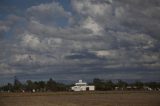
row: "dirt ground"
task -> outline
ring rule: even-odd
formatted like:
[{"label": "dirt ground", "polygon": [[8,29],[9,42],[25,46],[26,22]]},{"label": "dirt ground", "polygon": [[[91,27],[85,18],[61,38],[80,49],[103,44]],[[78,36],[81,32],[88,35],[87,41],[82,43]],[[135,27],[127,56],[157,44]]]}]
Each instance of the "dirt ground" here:
[{"label": "dirt ground", "polygon": [[138,92],[114,91],[110,91],[108,92],[67,92],[49,93],[0,93],[0,106],[160,106],[160,92]]}]

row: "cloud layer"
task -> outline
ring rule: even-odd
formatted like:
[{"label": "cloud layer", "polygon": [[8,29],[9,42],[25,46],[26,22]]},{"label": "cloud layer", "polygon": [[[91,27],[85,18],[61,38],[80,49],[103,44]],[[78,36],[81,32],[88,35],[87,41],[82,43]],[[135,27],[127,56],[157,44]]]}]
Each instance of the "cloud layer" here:
[{"label": "cloud layer", "polygon": [[[23,10],[23,14],[21,16],[17,14],[8,14],[5,18],[0,20],[0,75],[4,75],[6,76],[11,75],[26,74],[33,75],[57,73],[61,79],[66,79],[70,80],[72,77],[82,78],[86,79],[89,78],[100,77],[114,79],[142,79],[159,80],[160,72],[156,70],[160,69],[160,30],[160,4],[159,0],[133,0],[135,1],[125,0],[70,0],[69,4],[62,4],[62,2],[57,2],[53,1],[49,3],[40,3],[36,5],[30,6]],[[71,6],[68,10],[64,5],[69,5]],[[153,79],[154,74],[155,78]]]}]

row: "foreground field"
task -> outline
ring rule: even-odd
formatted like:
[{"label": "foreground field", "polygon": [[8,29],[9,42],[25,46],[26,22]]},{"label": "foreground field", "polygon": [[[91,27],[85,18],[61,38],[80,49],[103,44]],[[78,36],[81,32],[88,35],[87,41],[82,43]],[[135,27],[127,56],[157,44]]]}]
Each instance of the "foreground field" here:
[{"label": "foreground field", "polygon": [[0,93],[0,106],[160,106],[160,92],[131,92],[112,91],[108,92],[67,92],[49,93]]}]

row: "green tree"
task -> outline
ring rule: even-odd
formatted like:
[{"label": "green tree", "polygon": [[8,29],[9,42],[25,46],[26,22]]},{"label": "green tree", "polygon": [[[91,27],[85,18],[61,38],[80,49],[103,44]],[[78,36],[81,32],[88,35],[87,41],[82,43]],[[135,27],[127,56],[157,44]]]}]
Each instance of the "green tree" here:
[{"label": "green tree", "polygon": [[109,80],[105,82],[105,90],[113,90],[115,86],[115,84],[110,80]]},{"label": "green tree", "polygon": [[13,92],[13,85],[10,83],[8,83],[8,84],[0,88],[0,90],[5,91]]},{"label": "green tree", "polygon": [[47,81],[47,85],[45,86],[47,86],[47,90],[50,91],[56,91],[57,90],[57,86],[55,81],[51,78]]},{"label": "green tree", "polygon": [[126,84],[128,83],[121,80],[117,80],[119,81],[116,83],[116,86],[122,89],[126,88],[128,84]]},{"label": "green tree", "polygon": [[14,78],[14,91],[18,92],[21,91],[22,87],[22,84],[16,76]]},{"label": "green tree", "polygon": [[160,88],[160,83],[154,82],[148,82],[150,83],[146,83],[146,85],[155,90],[158,88]]},{"label": "green tree", "polygon": [[32,91],[34,88],[36,91],[37,88],[35,83],[30,80],[27,80],[26,83],[27,83],[26,88],[27,91]]},{"label": "green tree", "polygon": [[96,79],[93,79],[93,84],[95,85],[95,89],[98,90],[103,90],[104,92],[105,88],[105,82],[102,80],[98,78],[94,78]]},{"label": "green tree", "polygon": [[41,92],[47,91],[46,90],[46,85],[45,81],[39,81],[37,87]]},{"label": "green tree", "polygon": [[142,89],[144,85],[144,83],[140,81],[136,81],[136,82],[132,84],[138,88],[136,89]]}]

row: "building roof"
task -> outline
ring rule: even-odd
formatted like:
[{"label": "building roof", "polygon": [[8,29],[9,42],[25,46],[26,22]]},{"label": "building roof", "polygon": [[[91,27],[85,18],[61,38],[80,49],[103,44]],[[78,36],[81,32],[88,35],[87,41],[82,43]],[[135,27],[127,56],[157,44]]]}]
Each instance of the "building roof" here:
[{"label": "building roof", "polygon": [[86,82],[82,82],[82,80],[79,80],[79,82],[74,84],[77,86],[83,86],[88,84]]}]

